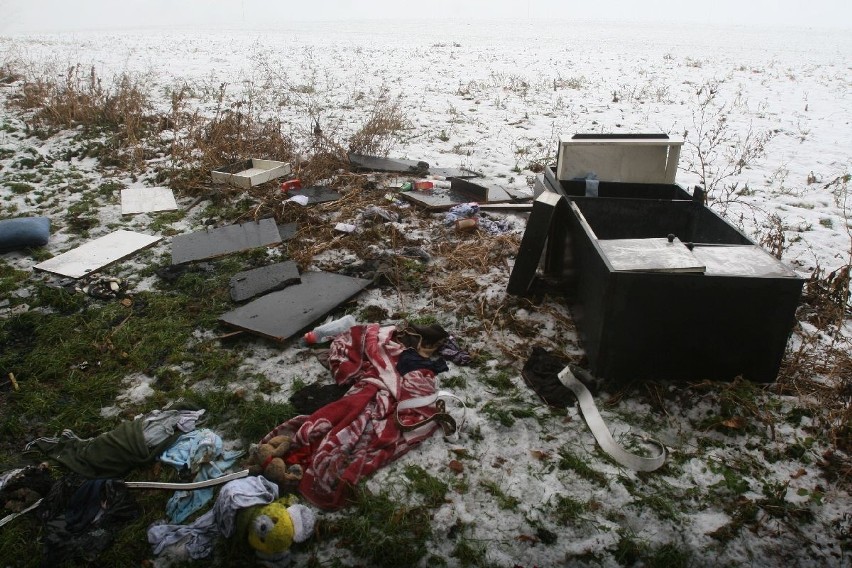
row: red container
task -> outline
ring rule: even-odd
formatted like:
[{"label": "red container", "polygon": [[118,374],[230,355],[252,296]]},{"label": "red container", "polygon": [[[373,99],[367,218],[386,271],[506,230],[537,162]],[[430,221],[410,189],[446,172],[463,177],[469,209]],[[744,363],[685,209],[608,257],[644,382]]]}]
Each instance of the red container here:
[{"label": "red container", "polygon": [[298,179],[293,179],[282,182],[280,187],[282,192],[287,192],[294,189],[301,189],[302,187],[301,181]]}]

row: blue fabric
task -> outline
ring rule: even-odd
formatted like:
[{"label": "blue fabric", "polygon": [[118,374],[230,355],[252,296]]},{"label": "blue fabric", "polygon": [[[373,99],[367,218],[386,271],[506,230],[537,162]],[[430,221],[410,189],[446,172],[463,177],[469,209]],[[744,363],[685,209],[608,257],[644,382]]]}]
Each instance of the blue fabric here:
[{"label": "blue fabric", "polygon": [[[173,445],[160,456],[160,461],[173,466],[179,470],[197,471],[194,481],[203,481],[223,476],[226,472],[244,452],[238,451],[226,452],[223,448],[223,442],[217,434],[208,429],[193,431],[180,436]],[[167,503],[166,513],[173,523],[180,523],[209,502],[213,498],[214,487],[188,491],[176,491]]]},{"label": "blue fabric", "polygon": [[5,252],[30,247],[42,246],[48,243],[50,232],[50,220],[46,217],[24,217],[0,220],[0,252]]}]

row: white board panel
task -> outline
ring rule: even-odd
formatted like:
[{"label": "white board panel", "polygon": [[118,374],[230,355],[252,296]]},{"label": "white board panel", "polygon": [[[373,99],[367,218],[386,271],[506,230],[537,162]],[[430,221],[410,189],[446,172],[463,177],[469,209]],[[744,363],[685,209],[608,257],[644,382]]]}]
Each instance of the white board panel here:
[{"label": "white board panel", "polygon": [[34,266],[35,269],[53,273],[72,278],[80,278],[112,263],[127,257],[139,250],[158,242],[162,237],[149,235],[123,230],[119,230],[89,242]]},{"label": "white board panel", "polygon": [[694,256],[692,252],[676,237],[671,243],[665,238],[648,238],[646,239],[625,239],[599,240],[600,247],[613,270],[620,271],[686,272],[705,272],[705,265]]},{"label": "white board panel", "polygon": [[123,215],[173,210],[178,208],[173,192],[170,188],[160,187],[155,187],[151,188],[129,188],[121,190],[121,206]]}]

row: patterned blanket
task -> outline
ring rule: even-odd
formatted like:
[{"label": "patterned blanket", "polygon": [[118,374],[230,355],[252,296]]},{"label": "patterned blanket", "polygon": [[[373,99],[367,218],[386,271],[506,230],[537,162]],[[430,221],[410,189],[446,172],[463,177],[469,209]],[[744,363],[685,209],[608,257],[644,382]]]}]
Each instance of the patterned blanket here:
[{"label": "patterned blanket", "polygon": [[435,421],[419,426],[415,425],[436,413],[433,405],[397,411],[398,404],[406,400],[436,393],[435,371],[426,367],[411,369],[401,375],[397,369],[397,362],[406,347],[394,340],[395,327],[369,324],[353,327],[333,341],[330,348],[329,361],[333,376],[337,384],[352,384],[346,395],[309,415],[298,416],[281,424],[263,438],[261,444],[282,433],[293,437],[292,449],[285,459],[289,464],[300,463],[305,471],[298,490],[306,499],[320,508],[334,510],[344,506],[351,490],[361,479],[404,454],[433,434],[441,426]]}]

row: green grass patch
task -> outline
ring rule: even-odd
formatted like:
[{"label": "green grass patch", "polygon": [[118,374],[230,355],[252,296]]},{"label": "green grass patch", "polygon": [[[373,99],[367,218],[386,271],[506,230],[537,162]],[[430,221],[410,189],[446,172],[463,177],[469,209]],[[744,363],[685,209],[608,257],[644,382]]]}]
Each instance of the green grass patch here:
[{"label": "green grass patch", "polygon": [[396,496],[384,491],[377,494],[371,493],[361,484],[353,496],[353,504],[341,518],[329,522],[328,533],[337,537],[340,546],[347,549],[366,563],[364,565],[376,568],[395,568],[403,566],[414,566],[428,554],[428,543],[432,536],[432,528],[429,508],[424,506],[413,506],[403,503]]},{"label": "green grass patch", "polygon": [[409,480],[411,489],[423,498],[425,507],[436,508],[445,503],[445,498],[446,494],[449,490],[449,485],[429,473],[421,467],[416,465],[409,465],[404,468],[403,475]]},{"label": "green grass patch", "polygon": [[609,482],[606,476],[602,473],[592,468],[583,460],[566,448],[559,449],[559,456],[558,467],[562,470],[571,470],[577,473],[581,477],[603,487],[608,486]]}]

